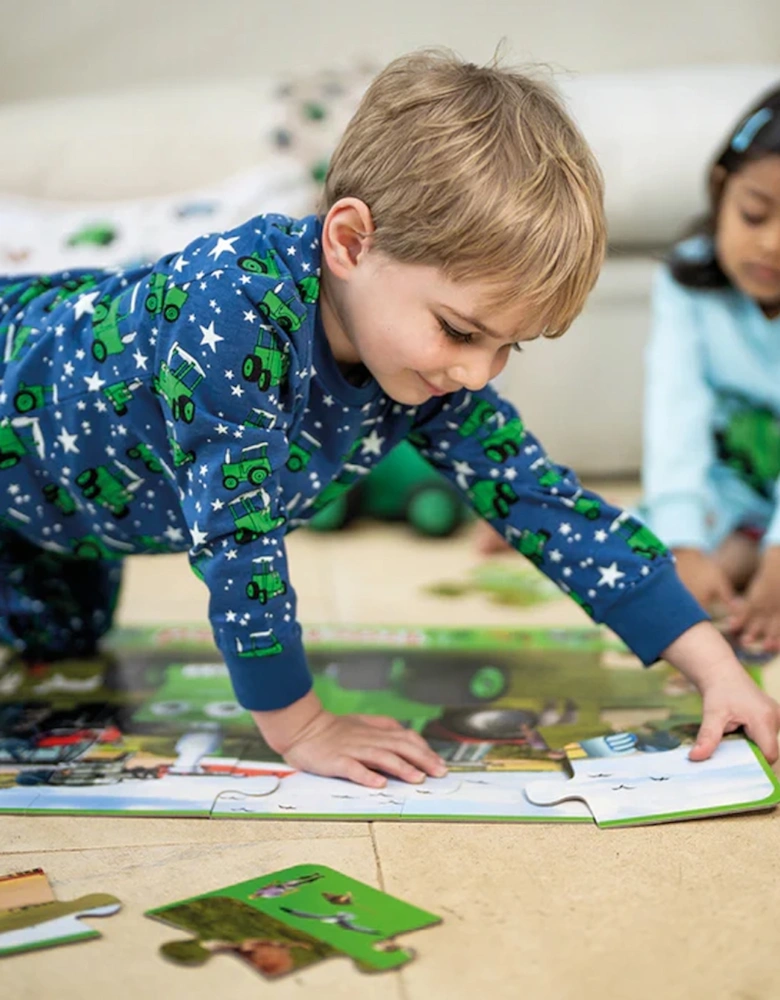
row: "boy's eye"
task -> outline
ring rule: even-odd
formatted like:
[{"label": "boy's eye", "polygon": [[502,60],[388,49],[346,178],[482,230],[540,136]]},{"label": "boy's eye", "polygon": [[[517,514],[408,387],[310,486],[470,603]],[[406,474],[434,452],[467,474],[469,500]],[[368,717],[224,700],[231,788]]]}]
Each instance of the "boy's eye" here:
[{"label": "boy's eye", "polygon": [[451,326],[444,320],[440,318],[439,321],[441,328],[447,337],[456,342],[467,344],[471,343],[474,339],[474,334],[469,332],[458,331]]},{"label": "boy's eye", "polygon": [[745,223],[751,226],[756,226],[760,225],[766,220],[764,216],[760,215],[755,215],[741,210],[741,217]]}]

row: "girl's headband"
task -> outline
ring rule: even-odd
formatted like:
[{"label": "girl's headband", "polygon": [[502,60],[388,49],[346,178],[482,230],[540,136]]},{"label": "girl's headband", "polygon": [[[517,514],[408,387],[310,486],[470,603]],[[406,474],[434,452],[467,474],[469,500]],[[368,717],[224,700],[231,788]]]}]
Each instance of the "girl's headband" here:
[{"label": "girl's headband", "polygon": [[764,107],[752,114],[736,133],[731,141],[730,146],[733,151],[739,153],[744,153],[753,141],[758,132],[773,118],[774,112],[769,108]]}]

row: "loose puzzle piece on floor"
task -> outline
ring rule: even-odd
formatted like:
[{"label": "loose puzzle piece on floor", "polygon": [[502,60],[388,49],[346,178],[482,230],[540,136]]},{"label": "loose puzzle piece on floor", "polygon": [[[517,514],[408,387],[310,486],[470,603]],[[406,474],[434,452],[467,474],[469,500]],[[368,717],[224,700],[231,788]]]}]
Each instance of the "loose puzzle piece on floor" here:
[{"label": "loose puzzle piece on floor", "polygon": [[182,965],[202,965],[214,954],[233,954],[270,979],[314,964],[333,955],[349,955],[363,971],[379,971],[397,968],[409,962],[415,953],[394,943],[395,935],[437,924],[441,918],[322,865],[300,865],[149,911],[145,915],[193,933],[194,938],[162,945],[161,952],[169,959]]},{"label": "loose puzzle piece on floor", "polygon": [[657,823],[772,808],[780,801],[780,784],[757,748],[743,737],[731,737],[723,741],[709,760],[693,762],[688,759],[690,745],[657,752],[638,751],[634,734],[626,733],[582,741],[571,749],[580,759],[569,759],[574,777],[564,784],[542,780],[530,782],[524,791],[528,799],[539,806],[555,805],[571,798],[585,801],[599,827]]},{"label": "loose puzzle piece on floor", "polygon": [[80,918],[112,915],[120,909],[121,903],[115,896],[101,893],[89,894],[68,902],[57,901],[45,874],[41,868],[0,877],[0,957],[101,937],[99,932],[82,923]]}]

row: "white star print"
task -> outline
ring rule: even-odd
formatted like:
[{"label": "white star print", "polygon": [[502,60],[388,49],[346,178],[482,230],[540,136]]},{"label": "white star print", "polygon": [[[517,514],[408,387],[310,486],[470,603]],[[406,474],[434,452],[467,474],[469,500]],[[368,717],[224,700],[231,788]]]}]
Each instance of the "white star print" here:
[{"label": "white star print", "polygon": [[382,452],[382,445],[385,438],[378,435],[376,429],[373,429],[369,435],[364,438],[361,444],[361,455],[373,455],[380,456]]},{"label": "white star print", "polygon": [[176,262],[173,270],[180,274],[184,267],[190,262],[184,259],[183,255],[181,255]]},{"label": "white star print", "polygon": [[86,293],[80,295],[74,306],[74,318],[79,319],[85,314],[94,314],[94,300],[100,296],[99,290],[94,292]]},{"label": "white star print", "polygon": [[556,549],[550,552],[550,557],[553,562],[558,563],[562,560],[563,557],[561,552]]},{"label": "white star print", "polygon": [[208,327],[200,326],[200,330],[202,335],[201,346],[207,344],[211,349],[213,353],[216,353],[216,344],[219,342],[224,340],[224,338],[216,333],[214,327],[214,321],[212,320]]},{"label": "white star print", "polygon": [[148,360],[148,356],[142,355],[138,347],[133,357],[136,363],[136,368],[146,370],[146,364]]},{"label": "white star print", "polygon": [[184,536],[183,532],[179,527],[170,526],[166,528],[163,536],[176,543],[183,541]]},{"label": "white star print", "polygon": [[92,376],[84,377],[84,379],[90,392],[98,392],[106,383],[106,381],[101,379],[98,372],[94,372]]},{"label": "white star print", "polygon": [[608,536],[606,531],[599,529],[594,534],[594,538],[596,542],[602,543],[606,541]]},{"label": "white star print", "polygon": [[77,439],[77,435],[73,434],[69,434],[64,427],[56,440],[62,445],[63,453],[73,452],[71,453],[79,453],[79,449],[76,445]]},{"label": "white star print", "polygon": [[208,534],[200,530],[196,520],[190,530],[192,538],[193,548],[204,544],[208,539]]},{"label": "white star print", "polygon": [[566,536],[570,534],[572,530],[571,526],[568,522],[564,522],[559,526],[559,530],[562,535]]},{"label": "white star print", "polygon": [[229,239],[219,237],[213,248],[208,252],[208,256],[213,256],[216,261],[223,252],[230,252],[236,255],[236,251],[232,245],[239,239],[238,235]]},{"label": "white star print", "polygon": [[609,567],[597,567],[601,575],[600,579],[597,586],[608,585],[612,590],[617,582],[627,574],[619,571],[617,562],[613,562]]}]

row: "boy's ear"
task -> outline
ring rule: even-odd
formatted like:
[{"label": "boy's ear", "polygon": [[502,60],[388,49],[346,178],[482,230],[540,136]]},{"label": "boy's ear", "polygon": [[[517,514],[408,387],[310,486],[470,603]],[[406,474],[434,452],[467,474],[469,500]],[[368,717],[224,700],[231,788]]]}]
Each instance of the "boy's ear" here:
[{"label": "boy's ear", "polygon": [[356,267],[362,255],[370,249],[371,237],[375,230],[372,215],[367,205],[359,199],[350,197],[340,199],[333,204],[326,215],[323,223],[322,238],[322,252],[329,270],[338,277],[347,278],[351,270]]}]

